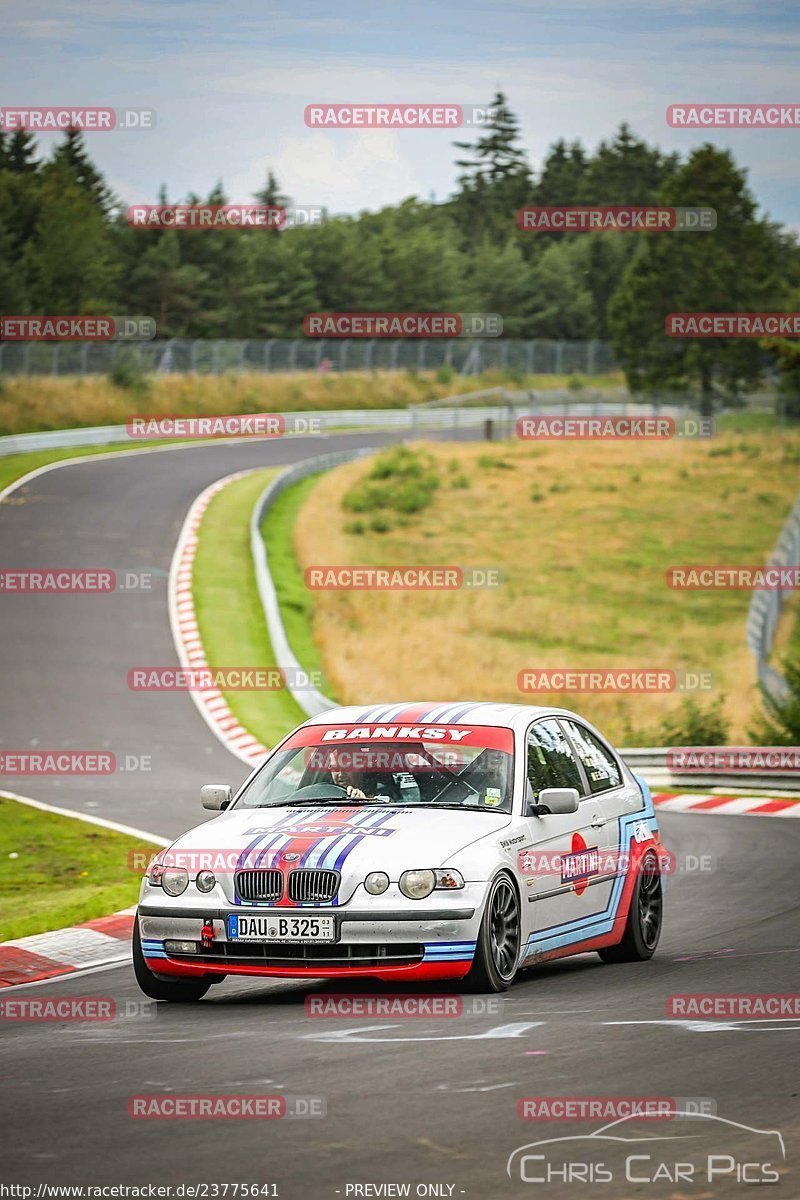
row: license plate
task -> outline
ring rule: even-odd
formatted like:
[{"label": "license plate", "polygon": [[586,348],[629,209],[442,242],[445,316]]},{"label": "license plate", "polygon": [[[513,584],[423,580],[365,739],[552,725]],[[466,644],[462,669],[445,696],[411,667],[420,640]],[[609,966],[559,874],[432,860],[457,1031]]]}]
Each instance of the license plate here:
[{"label": "license plate", "polygon": [[253,915],[233,914],[228,916],[227,932],[229,940],[236,941],[263,942],[333,942],[335,938],[335,922],[333,916],[267,915]]}]

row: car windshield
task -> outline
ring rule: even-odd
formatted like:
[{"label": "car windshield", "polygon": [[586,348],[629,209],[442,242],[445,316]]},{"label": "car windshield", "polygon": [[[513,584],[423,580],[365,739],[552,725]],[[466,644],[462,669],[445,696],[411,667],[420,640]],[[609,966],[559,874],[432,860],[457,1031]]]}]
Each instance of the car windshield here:
[{"label": "car windshield", "polygon": [[513,734],[509,729],[488,727],[466,729],[459,726],[411,727],[374,726],[332,727],[319,725],[300,727],[267,762],[236,801],[236,808],[357,804],[405,805],[510,812],[513,781]]}]

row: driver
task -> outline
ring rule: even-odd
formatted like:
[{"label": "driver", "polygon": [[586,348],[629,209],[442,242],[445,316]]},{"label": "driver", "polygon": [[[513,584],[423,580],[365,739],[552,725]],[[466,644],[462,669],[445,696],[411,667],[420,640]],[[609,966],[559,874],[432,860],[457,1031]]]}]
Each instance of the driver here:
[{"label": "driver", "polygon": [[365,754],[363,750],[354,748],[345,750],[332,749],[329,760],[329,768],[333,784],[344,790],[348,798],[361,799],[372,797],[399,800],[399,793],[393,781],[373,777],[368,780],[366,772],[358,761]]}]

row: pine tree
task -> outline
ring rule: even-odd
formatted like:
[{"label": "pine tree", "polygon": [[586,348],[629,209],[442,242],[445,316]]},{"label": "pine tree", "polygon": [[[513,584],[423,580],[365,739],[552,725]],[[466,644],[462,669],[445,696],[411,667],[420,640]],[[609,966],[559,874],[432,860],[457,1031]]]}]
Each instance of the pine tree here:
[{"label": "pine tree", "polygon": [[116,202],[102,175],[92,162],[86,149],[83,133],[76,129],[69,129],[65,133],[63,142],[58,146],[53,156],[53,162],[58,166],[68,168],[79,188],[90,198],[105,216]]},{"label": "pine tree", "polygon": [[36,146],[32,136],[26,129],[17,129],[11,136],[10,142],[7,153],[7,168],[18,174],[34,174],[39,170],[40,164],[34,157]]}]

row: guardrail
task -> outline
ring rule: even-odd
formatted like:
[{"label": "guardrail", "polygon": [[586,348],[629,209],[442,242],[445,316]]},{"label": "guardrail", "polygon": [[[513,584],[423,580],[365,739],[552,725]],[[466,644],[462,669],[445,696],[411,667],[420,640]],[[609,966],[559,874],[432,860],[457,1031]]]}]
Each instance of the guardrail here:
[{"label": "guardrail", "polygon": [[[676,746],[669,749],[652,747],[648,748],[623,748],[619,752],[631,770],[643,775],[651,785],[670,790],[687,788],[729,787],[733,790],[759,791],[767,794],[774,793],[776,789],[787,792],[800,793],[800,775],[795,771],[787,770],[757,771],[716,769],[712,771],[699,769],[695,771],[673,771],[666,765],[669,752],[682,749]],[[721,747],[709,749],[725,749]]]},{"label": "guardrail", "polygon": [[261,531],[262,521],[279,495],[289,486],[309,476],[373,453],[371,448],[341,451],[304,460],[284,470],[268,484],[257,500],[250,518],[250,545],[258,589],[277,666],[284,672],[288,688],[301,709],[310,717],[336,706],[327,698],[315,686],[296,682],[306,673],[291,649],[281,615],[276,591],[269,567],[268,555]]},{"label": "guardrail", "polygon": [[[307,410],[282,414],[295,419],[312,434],[358,429],[407,430],[412,437],[431,431],[450,429],[454,431],[479,428],[492,420],[496,433],[512,435],[518,416],[539,411],[562,414],[576,412],[583,416],[634,415],[686,415],[686,407],[635,401],[607,401],[599,399],[548,401],[546,392],[535,396],[499,390],[510,398],[503,405],[452,405],[447,407],[423,405],[392,409]],[[130,436],[126,425],[101,426],[0,436],[0,457],[12,454],[47,450],[121,444],[128,448],[147,448],[148,441]],[[495,395],[493,390],[478,395]],[[299,433],[287,436],[305,436]]]},{"label": "guardrail", "polygon": [[[794,594],[793,589],[759,590],[754,591],[749,608],[746,631],[748,645],[755,656],[759,683],[772,699],[778,703],[785,703],[789,696],[789,689],[782,675],[769,661],[777,628],[787,593]],[[792,508],[787,517],[768,562],[768,566],[800,566],[800,495]]]}]

